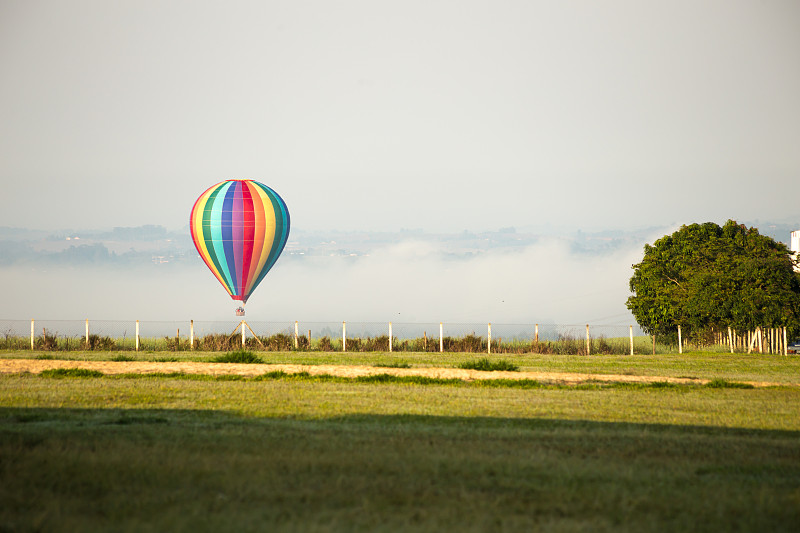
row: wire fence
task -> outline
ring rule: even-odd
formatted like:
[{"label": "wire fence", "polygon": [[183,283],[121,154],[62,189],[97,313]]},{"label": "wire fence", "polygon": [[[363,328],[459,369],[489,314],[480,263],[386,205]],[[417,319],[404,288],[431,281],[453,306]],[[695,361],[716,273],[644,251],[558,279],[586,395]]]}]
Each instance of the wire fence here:
[{"label": "wire fence", "polygon": [[[112,350],[167,351],[188,350],[225,351],[244,347],[257,350],[382,351],[517,353],[588,354],[680,353],[691,347],[676,328],[676,336],[658,340],[644,333],[638,325],[512,324],[428,322],[420,323],[358,322],[242,321],[199,321],[27,320],[0,320],[0,350]],[[786,353],[786,343],[779,330],[760,329],[744,334],[718,333],[711,342],[704,342],[702,347],[733,352],[745,352]]]}]

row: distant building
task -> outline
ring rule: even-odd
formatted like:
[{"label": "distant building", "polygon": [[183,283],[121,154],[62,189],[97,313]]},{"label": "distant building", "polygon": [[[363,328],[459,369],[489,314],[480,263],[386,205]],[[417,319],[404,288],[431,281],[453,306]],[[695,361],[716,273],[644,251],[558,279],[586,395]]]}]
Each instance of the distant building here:
[{"label": "distant building", "polygon": [[[800,230],[791,232],[790,238],[790,249],[793,253],[796,259],[800,258]],[[800,271],[800,267],[795,266],[795,270]]]}]

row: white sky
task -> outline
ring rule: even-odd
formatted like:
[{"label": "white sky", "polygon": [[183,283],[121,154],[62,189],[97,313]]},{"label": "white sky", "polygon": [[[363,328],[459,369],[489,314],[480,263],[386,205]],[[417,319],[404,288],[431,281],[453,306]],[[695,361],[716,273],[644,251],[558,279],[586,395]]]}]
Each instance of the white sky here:
[{"label": "white sky", "polygon": [[161,224],[175,230],[185,226],[192,203],[209,185],[227,178],[253,178],[272,186],[288,203],[295,229],[460,231],[565,224],[586,229],[639,227],[709,221],[797,218],[797,185],[800,167],[800,1],[626,1],[301,1],[58,1],[0,0],[0,225],[45,229],[92,228]]}]

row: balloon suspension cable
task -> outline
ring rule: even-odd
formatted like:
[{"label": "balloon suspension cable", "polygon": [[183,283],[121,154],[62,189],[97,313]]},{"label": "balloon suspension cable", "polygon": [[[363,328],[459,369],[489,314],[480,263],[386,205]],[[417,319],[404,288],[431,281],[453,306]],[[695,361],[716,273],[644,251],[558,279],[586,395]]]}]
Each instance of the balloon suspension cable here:
[{"label": "balloon suspension cable", "polygon": [[244,336],[245,328],[250,331],[253,339],[255,339],[262,348],[267,349],[263,343],[247,322],[245,320],[241,320],[234,329],[230,336],[228,338],[228,342],[236,335],[240,333]]}]

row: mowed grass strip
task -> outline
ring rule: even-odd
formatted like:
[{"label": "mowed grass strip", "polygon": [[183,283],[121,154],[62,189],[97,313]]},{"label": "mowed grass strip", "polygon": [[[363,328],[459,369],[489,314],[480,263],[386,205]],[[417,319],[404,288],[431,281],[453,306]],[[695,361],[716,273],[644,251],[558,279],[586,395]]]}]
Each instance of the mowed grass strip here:
[{"label": "mowed grass strip", "polygon": [[[273,352],[253,351],[259,361],[267,364],[338,365],[361,365],[408,368],[413,367],[447,367],[454,368],[485,358],[491,361],[506,361],[524,371],[589,373],[594,374],[624,374],[636,376],[657,376],[685,378],[800,384],[800,355],[735,354],[699,352],[682,354],[618,356],[614,355],[593,355],[589,356],[528,354],[488,356],[481,354],[447,353],[443,354],[405,352],[396,354],[375,352]],[[96,361],[107,361],[124,356],[125,360],[171,362],[191,361],[198,362],[212,362],[227,355],[216,352],[106,352],[100,351],[62,352],[5,351],[0,353],[1,358],[20,359],[37,358]]]},{"label": "mowed grass strip", "polygon": [[[678,383],[666,381],[622,382],[592,380],[574,383],[559,383],[545,382],[532,379],[489,379],[467,380],[456,378],[444,378],[412,375],[408,376],[386,374],[384,373],[351,377],[326,374],[312,374],[306,371],[288,373],[282,370],[270,371],[260,375],[252,376],[233,374],[211,374],[176,372],[162,373],[158,372],[111,374],[107,375],[97,370],[82,368],[58,368],[44,370],[37,375],[47,378],[79,378],[108,377],[116,379],[184,379],[200,381],[258,381],[282,379],[318,382],[402,384],[467,386],[477,387],[544,388],[574,388],[578,389],[617,388],[682,388],[696,387],[754,389],[753,384],[716,379],[703,383]],[[502,365],[502,370],[508,370],[507,365]]]},{"label": "mowed grass strip", "polygon": [[221,410],[251,417],[325,418],[353,414],[388,415],[480,416],[520,418],[540,418],[690,425],[761,429],[800,430],[800,387],[784,387],[745,389],[719,385],[712,387],[660,383],[646,384],[622,384],[588,383],[576,386],[551,386],[532,381],[500,380],[496,383],[382,375],[357,378],[344,378],[322,375],[271,373],[248,379],[237,376],[210,376],[187,374],[55,378],[58,372],[51,377],[33,374],[0,375],[0,407],[100,408],[140,408]]}]

